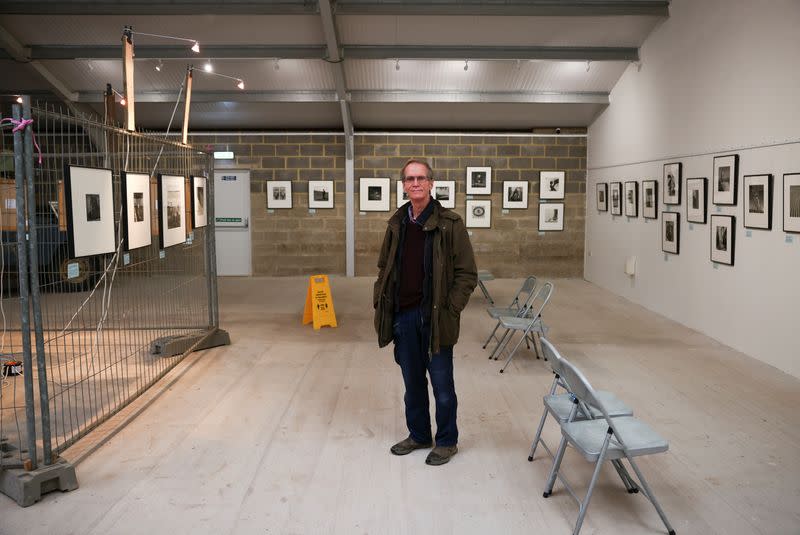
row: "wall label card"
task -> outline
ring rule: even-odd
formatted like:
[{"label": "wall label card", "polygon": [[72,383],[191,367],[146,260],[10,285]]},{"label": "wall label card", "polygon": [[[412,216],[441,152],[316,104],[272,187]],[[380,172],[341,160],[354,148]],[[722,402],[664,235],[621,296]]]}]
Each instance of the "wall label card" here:
[{"label": "wall label card", "polygon": [[75,278],[79,276],[80,272],[79,264],[76,262],[67,264],[67,279],[71,279]]},{"label": "wall label card", "polygon": [[165,259],[166,255],[165,249],[164,251],[163,249],[159,251],[159,258],[161,259]]},{"label": "wall label card", "polygon": [[123,256],[123,265],[127,265],[130,264],[130,253],[125,253]]}]

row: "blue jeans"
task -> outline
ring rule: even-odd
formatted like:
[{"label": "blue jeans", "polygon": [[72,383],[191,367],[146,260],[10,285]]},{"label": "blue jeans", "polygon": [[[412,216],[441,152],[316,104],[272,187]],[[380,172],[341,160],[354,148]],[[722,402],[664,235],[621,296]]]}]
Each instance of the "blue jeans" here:
[{"label": "blue jeans", "polygon": [[456,422],[457,410],[457,399],[455,391],[453,373],[453,346],[442,346],[439,353],[433,354],[429,359],[430,327],[429,323],[424,321],[421,309],[417,307],[395,313],[393,325],[395,361],[400,365],[406,390],[404,398],[407,427],[413,440],[420,443],[431,443],[431,428],[428,390],[426,372],[430,375],[436,406],[436,418],[437,430],[435,440],[437,446],[455,446],[458,441],[458,431]]}]

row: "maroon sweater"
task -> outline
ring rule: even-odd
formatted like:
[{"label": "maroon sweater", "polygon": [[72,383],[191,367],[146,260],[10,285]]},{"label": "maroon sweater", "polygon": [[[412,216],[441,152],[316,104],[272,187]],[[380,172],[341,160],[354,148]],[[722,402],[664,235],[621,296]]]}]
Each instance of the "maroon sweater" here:
[{"label": "maroon sweater", "polygon": [[423,300],[424,267],[425,233],[422,226],[409,220],[406,224],[402,255],[402,264],[399,274],[399,309],[404,310],[418,306]]}]

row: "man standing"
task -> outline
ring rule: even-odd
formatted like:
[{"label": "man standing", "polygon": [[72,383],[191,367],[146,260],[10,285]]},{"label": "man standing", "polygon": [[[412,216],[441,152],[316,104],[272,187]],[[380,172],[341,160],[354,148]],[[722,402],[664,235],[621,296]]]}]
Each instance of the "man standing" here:
[{"label": "man standing", "polygon": [[432,446],[428,391],[426,374],[430,375],[436,406],[436,424],[435,447],[425,460],[428,465],[446,464],[457,452],[458,432],[456,421],[457,403],[453,375],[453,346],[458,340],[460,316],[477,284],[477,272],[472,247],[464,224],[460,216],[442,207],[431,195],[433,184],[432,169],[425,161],[411,159],[401,169],[403,188],[409,199],[389,220],[378,263],[379,272],[374,287],[375,326],[380,348],[394,341],[394,358],[401,368],[405,387],[405,414],[410,436],[391,447],[391,453],[404,456],[415,450]]}]

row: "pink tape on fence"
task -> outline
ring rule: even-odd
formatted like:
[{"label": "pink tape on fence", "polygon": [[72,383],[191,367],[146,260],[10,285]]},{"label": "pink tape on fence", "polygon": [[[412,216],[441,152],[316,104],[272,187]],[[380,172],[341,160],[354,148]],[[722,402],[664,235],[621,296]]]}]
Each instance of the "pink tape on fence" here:
[{"label": "pink tape on fence", "polygon": [[[23,131],[28,125],[32,125],[34,121],[31,119],[25,119],[18,121],[12,118],[4,118],[0,120],[0,125],[7,123],[14,125],[13,132]],[[40,166],[42,163],[42,153],[40,148],[37,142],[35,137],[35,133],[31,131],[32,135],[32,139],[35,147],[38,153],[38,162]]]}]

